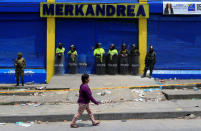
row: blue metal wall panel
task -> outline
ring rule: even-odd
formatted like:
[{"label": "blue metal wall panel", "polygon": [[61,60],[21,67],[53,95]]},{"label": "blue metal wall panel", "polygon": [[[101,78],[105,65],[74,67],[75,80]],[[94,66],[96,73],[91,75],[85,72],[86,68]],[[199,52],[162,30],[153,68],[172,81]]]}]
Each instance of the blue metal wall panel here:
[{"label": "blue metal wall panel", "polygon": [[84,55],[88,56],[87,57],[87,61],[88,65],[87,73],[93,73],[95,72],[93,50],[95,46],[96,42],[101,42],[103,47],[107,54],[109,46],[111,43],[115,43],[117,49],[119,50],[121,46],[122,42],[126,42],[129,46],[133,43],[138,43],[138,24],[136,19],[127,19],[129,20],[123,19],[125,20],[119,19],[57,19],[56,22],[56,47],[59,41],[63,43],[66,50],[70,50],[69,49],[70,44],[74,44],[76,45],[79,56]]},{"label": "blue metal wall panel", "polygon": [[41,19],[39,15],[40,14],[9,14],[11,15],[4,14],[0,14],[0,44],[1,48],[0,53],[0,68],[5,67],[14,67],[13,63],[16,57],[17,52],[22,52],[25,59],[26,59],[28,69],[29,68],[45,68],[46,50],[46,19]]},{"label": "blue metal wall panel", "polygon": [[179,17],[175,19],[170,17],[152,15],[151,18],[156,18],[154,19],[149,19],[148,22],[148,47],[150,44],[154,46],[157,54],[157,58],[156,69],[201,69],[201,58],[200,54],[201,50],[201,40],[200,42],[201,34],[201,17],[196,17],[197,19],[193,17],[186,16]]},{"label": "blue metal wall panel", "polygon": [[[38,83],[46,83],[46,73],[45,69],[25,69],[24,80],[25,84],[27,82],[34,82],[35,84]],[[1,83],[5,84],[16,83],[15,72],[15,70],[13,69],[0,69],[0,83],[3,84]]]}]

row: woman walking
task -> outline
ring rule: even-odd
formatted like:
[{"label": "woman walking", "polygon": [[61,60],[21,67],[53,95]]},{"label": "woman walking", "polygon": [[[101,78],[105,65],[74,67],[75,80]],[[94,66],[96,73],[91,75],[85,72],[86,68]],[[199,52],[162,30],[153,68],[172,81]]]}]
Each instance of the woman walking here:
[{"label": "woman walking", "polygon": [[87,109],[87,112],[92,122],[93,127],[94,126],[97,126],[100,122],[95,121],[94,116],[90,107],[89,106],[90,101],[91,101],[95,104],[98,105],[99,103],[93,98],[92,93],[88,85],[89,81],[89,75],[87,74],[83,74],[81,78],[82,82],[81,87],[80,85],[79,95],[78,102],[79,106],[78,111],[74,116],[72,120],[71,127],[72,128],[76,128],[80,127],[76,124],[76,120],[81,116],[85,109],[86,111]]}]

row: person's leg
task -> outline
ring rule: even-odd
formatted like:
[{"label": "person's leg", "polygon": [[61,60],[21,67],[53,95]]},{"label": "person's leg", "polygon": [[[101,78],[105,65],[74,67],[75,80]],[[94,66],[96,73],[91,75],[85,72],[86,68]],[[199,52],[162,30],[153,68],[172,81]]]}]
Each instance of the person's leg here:
[{"label": "person's leg", "polygon": [[72,125],[76,125],[76,121],[82,114],[86,108],[87,104],[79,104],[78,112],[75,114],[72,120],[71,126],[72,128]]},{"label": "person's leg", "polygon": [[20,74],[22,86],[24,86],[24,70],[19,72],[21,73]]},{"label": "person's leg", "polygon": [[147,64],[145,64],[144,72],[143,77],[146,77],[146,75],[149,65]]},{"label": "person's leg", "polygon": [[86,109],[89,116],[91,120],[93,125],[95,126],[99,124],[100,123],[96,121],[93,114],[92,110],[89,106],[89,104],[87,104]]},{"label": "person's leg", "polygon": [[19,86],[19,71],[16,70],[15,72],[16,78],[16,82],[17,82],[16,86]]},{"label": "person's leg", "polygon": [[154,64],[151,64],[150,67],[150,77],[152,77],[152,73],[154,68]]}]

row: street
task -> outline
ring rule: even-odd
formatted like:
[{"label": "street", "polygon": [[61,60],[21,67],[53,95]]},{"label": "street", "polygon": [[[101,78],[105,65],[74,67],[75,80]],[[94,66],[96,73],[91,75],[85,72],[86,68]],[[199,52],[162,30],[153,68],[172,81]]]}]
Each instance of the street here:
[{"label": "street", "polygon": [[33,131],[56,131],[54,130],[61,131],[75,131],[73,130],[80,131],[200,131],[201,129],[201,119],[148,119],[144,120],[126,120],[106,121],[101,121],[100,125],[96,127],[91,126],[91,125],[90,121],[80,121],[78,122],[79,128],[75,129],[70,128],[70,122],[54,122],[54,123],[46,122],[39,124],[35,124],[35,122],[32,126],[28,127],[23,127],[16,125],[13,123],[6,124],[4,125],[0,125],[0,131],[28,131],[26,130]]}]

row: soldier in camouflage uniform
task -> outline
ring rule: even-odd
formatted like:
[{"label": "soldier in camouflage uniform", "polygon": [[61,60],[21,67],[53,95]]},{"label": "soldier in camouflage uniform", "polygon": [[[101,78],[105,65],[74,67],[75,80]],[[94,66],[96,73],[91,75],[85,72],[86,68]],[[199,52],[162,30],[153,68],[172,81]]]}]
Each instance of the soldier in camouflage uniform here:
[{"label": "soldier in camouflage uniform", "polygon": [[150,73],[149,78],[153,77],[152,76],[152,74],[154,67],[154,66],[156,62],[156,54],[152,45],[151,47],[150,45],[149,50],[149,51],[146,56],[145,61],[145,66],[144,73],[142,77],[146,77],[147,70],[150,69]]},{"label": "soldier in camouflage uniform", "polygon": [[22,53],[20,52],[16,55],[18,56],[14,63],[15,69],[16,80],[17,82],[16,86],[19,86],[19,75],[21,78],[21,82],[23,87],[24,85],[24,69],[26,65],[25,59],[22,57]]}]

